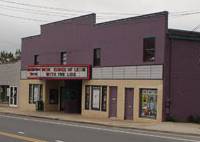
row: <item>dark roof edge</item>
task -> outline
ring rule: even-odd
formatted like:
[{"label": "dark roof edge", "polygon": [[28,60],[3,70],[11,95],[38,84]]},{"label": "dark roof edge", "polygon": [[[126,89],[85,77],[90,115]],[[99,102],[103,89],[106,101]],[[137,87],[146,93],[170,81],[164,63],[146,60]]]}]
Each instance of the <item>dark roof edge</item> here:
[{"label": "dark roof edge", "polygon": [[21,38],[22,40],[27,39],[29,39],[41,36],[41,34],[37,34],[39,35],[27,36],[29,37],[23,37]]},{"label": "dark roof edge", "polygon": [[[70,22],[70,21],[79,19],[79,18],[87,18],[87,17],[91,17],[92,16],[95,17],[96,20],[96,14],[95,13],[87,14],[87,15],[81,15],[82,16],[72,17],[72,18],[64,19],[65,20],[55,21],[56,22],[46,23],[46,24],[43,24],[41,26],[51,25],[50,24],[56,24],[56,23],[60,23],[60,22],[68,22],[68,21]],[[95,20],[95,21],[97,21]]]},{"label": "dark roof edge", "polygon": [[110,21],[99,23],[95,24],[95,26],[103,25],[108,24],[116,23],[128,21],[141,19],[146,18],[153,17],[157,16],[162,15],[168,16],[168,11],[161,11],[163,12],[159,12],[148,14],[142,15],[133,17],[121,19]]},{"label": "dark roof edge", "polygon": [[168,34],[169,38],[173,39],[186,40],[200,41],[200,32],[191,31],[176,29],[168,29]]},{"label": "dark roof edge", "polygon": [[[134,17],[127,18],[121,19],[110,21],[99,23],[95,24],[97,23],[94,23],[95,26],[106,25],[108,24],[119,23],[123,22],[128,21],[136,20],[146,18],[153,17],[161,15],[165,15],[168,16],[168,11],[161,11],[163,12],[159,12],[148,14],[142,15]],[[71,18],[58,21],[45,24],[43,24],[39,27],[42,27],[48,25],[57,23],[70,21],[79,19],[80,18],[85,18],[90,16],[94,16],[95,18],[95,22],[96,20],[96,14],[94,13],[90,13],[92,14],[89,14],[81,16]],[[33,38],[39,36],[41,36],[41,34],[38,35],[30,36],[22,38],[22,40],[25,39]]]}]

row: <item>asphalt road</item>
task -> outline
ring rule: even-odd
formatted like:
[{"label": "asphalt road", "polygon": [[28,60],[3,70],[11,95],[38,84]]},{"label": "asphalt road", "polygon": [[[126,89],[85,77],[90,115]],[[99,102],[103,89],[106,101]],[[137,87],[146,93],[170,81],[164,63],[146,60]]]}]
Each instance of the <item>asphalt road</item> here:
[{"label": "asphalt road", "polygon": [[94,125],[78,123],[65,122],[61,121],[42,119],[35,118],[10,115],[0,114],[0,142],[28,142],[26,141],[33,142],[90,142],[200,142],[200,137],[194,136],[163,133],[137,130],[129,129],[125,129],[109,127]]}]

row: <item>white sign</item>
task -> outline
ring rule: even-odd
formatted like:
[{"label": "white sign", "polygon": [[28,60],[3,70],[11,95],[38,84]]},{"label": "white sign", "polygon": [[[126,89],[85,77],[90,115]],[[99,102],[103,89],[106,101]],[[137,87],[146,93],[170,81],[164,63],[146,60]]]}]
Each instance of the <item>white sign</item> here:
[{"label": "white sign", "polygon": [[93,92],[92,93],[93,96],[92,101],[93,99],[92,104],[92,108],[97,109],[101,109],[99,108],[100,106],[100,89],[98,88],[93,88]]},{"label": "white sign", "polygon": [[89,65],[85,66],[76,66],[58,65],[53,66],[49,65],[37,65],[33,66],[29,66],[28,69],[28,78],[31,79],[65,79],[90,79],[89,72]]},{"label": "white sign", "polygon": [[39,90],[40,86],[39,85],[35,85],[37,86],[34,86],[34,91],[33,89],[34,93],[34,101],[39,101],[39,96],[40,88]]},{"label": "white sign", "polygon": [[10,88],[7,88],[7,97],[10,97]]}]

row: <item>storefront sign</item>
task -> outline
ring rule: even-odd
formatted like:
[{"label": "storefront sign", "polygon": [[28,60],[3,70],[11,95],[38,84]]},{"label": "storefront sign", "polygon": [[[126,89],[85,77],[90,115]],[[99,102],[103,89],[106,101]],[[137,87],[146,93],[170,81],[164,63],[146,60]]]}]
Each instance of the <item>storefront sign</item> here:
[{"label": "storefront sign", "polygon": [[31,79],[90,79],[90,66],[88,65],[33,65],[28,67],[28,78]]}]

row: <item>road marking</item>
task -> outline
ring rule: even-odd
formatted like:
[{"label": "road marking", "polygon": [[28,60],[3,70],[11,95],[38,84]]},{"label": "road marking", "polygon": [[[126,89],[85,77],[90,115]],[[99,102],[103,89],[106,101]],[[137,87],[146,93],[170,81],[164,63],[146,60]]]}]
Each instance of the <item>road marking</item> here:
[{"label": "road marking", "polygon": [[61,140],[60,140],[56,140],[56,142],[65,142]]},{"label": "road marking", "polygon": [[140,132],[135,132],[127,131],[116,129],[102,128],[98,127],[86,126],[78,124],[70,124],[59,122],[48,121],[42,120],[24,118],[20,117],[12,116],[0,115],[0,117],[10,118],[23,120],[28,121],[30,121],[42,123],[58,125],[74,127],[90,129],[102,131],[112,132],[115,133],[119,133],[135,135],[151,137],[159,138],[164,139],[175,140],[179,141],[194,142],[200,142],[200,140],[195,140],[183,138],[173,137],[161,135],[148,134],[143,132],[144,133]]},{"label": "road marking", "polygon": [[31,142],[48,142],[46,141],[37,139],[23,136],[21,136],[14,134],[3,132],[0,131],[0,135],[12,138],[26,141]]},{"label": "road marking", "polygon": [[18,132],[16,133],[24,135],[26,133],[22,132]]}]

